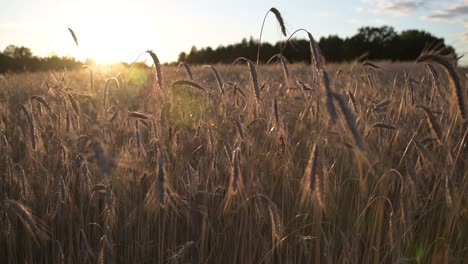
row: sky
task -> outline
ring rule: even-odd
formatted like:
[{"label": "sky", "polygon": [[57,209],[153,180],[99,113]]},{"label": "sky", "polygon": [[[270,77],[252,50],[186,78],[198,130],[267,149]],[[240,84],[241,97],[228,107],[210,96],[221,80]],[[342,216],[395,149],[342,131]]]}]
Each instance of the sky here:
[{"label": "sky", "polygon": [[[258,38],[262,21],[267,11],[272,7],[276,7],[282,14],[289,34],[300,28],[308,30],[317,39],[323,36],[337,35],[343,38],[354,35],[359,27],[390,25],[398,32],[409,29],[425,30],[438,37],[443,37],[448,45],[454,46],[459,56],[468,53],[468,0],[327,0],[295,0],[281,1],[247,0],[226,1],[204,0],[191,1],[171,0],[134,0],[130,1],[112,0],[0,0],[0,52],[9,44],[28,47],[35,55],[44,56],[55,54],[73,56],[81,60],[92,58],[101,63],[120,61],[132,62],[138,57],[151,61],[148,54],[141,55],[144,51],[152,49],[162,62],[176,61],[180,52],[189,52],[192,46],[200,47],[226,45],[240,42],[244,38]],[[262,40],[274,43],[284,39],[274,17],[271,13],[267,18]],[[67,27],[73,28],[80,46],[75,45]],[[468,58],[463,58],[463,64],[468,64]]]}]

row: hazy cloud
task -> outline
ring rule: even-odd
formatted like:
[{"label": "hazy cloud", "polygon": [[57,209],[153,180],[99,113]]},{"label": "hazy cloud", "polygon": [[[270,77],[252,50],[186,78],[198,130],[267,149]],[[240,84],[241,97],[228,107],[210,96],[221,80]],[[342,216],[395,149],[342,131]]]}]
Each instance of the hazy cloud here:
[{"label": "hazy cloud", "polygon": [[353,24],[362,25],[383,25],[389,23],[385,20],[381,19],[368,19],[354,18],[347,21]]},{"label": "hazy cloud", "polygon": [[460,34],[460,38],[465,41],[468,41],[468,32],[465,32]]},{"label": "hazy cloud", "polygon": [[466,28],[468,28],[468,0],[463,0],[448,6],[448,8],[443,9],[433,10],[433,14],[426,16],[421,17],[425,19],[437,21],[441,21],[454,24],[462,24]]},{"label": "hazy cloud", "polygon": [[468,16],[468,1],[462,1],[452,5],[452,6],[446,9],[440,10],[434,10],[434,14],[429,16],[430,19],[437,20],[444,20],[442,21],[452,20],[460,17],[467,16]]},{"label": "hazy cloud", "polygon": [[356,11],[361,12],[381,13],[385,13],[397,16],[403,16],[408,15],[413,12],[420,9],[425,8],[431,0],[372,0],[360,0],[369,7],[360,7],[356,8]]}]

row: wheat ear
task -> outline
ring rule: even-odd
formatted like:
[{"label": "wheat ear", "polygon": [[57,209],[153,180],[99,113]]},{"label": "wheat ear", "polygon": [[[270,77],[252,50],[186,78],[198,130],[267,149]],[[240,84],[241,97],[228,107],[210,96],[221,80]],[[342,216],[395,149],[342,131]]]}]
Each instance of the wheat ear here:
[{"label": "wheat ear", "polygon": [[462,117],[466,122],[468,117],[465,99],[465,95],[464,88],[461,81],[459,74],[454,63],[448,58],[439,54],[435,53],[430,53],[428,54],[423,54],[417,58],[416,62],[420,63],[421,62],[426,62],[431,61],[435,62],[441,66],[444,70],[449,78],[452,87],[457,99],[458,105],[459,110]]},{"label": "wheat ear", "polygon": [[161,67],[159,59],[155,53],[151,50],[146,51],[149,53],[153,60],[156,70],[156,76],[159,88],[162,89],[163,89],[163,85],[162,74]]}]

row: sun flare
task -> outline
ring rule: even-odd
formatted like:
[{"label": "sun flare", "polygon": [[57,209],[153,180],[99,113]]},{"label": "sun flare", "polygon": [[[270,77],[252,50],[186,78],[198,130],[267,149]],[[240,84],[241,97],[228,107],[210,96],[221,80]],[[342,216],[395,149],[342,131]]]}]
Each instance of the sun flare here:
[{"label": "sun flare", "polygon": [[141,53],[150,48],[147,45],[149,39],[143,40],[145,36],[144,28],[141,20],[126,17],[124,13],[113,10],[112,12],[102,13],[90,13],[70,25],[75,33],[78,40],[78,45],[75,44],[73,38],[70,36],[60,43],[60,47],[57,48],[57,53],[64,54],[72,56],[81,61],[88,59],[92,59],[95,63],[102,64],[125,61],[130,62],[134,61]]}]

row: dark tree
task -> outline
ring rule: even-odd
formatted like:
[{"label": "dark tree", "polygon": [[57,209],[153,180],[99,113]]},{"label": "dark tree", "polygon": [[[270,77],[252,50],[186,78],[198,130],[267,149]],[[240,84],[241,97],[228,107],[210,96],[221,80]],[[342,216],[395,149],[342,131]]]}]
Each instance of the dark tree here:
[{"label": "dark tree", "polygon": [[[361,27],[354,36],[343,39],[335,35],[320,38],[319,45],[327,61],[347,61],[355,59],[366,53],[368,59],[377,60],[391,60],[395,61],[414,60],[421,52],[424,48],[433,47],[443,48],[449,51],[454,51],[452,47],[445,46],[443,39],[434,36],[427,32],[416,30],[409,30],[399,33],[395,31],[393,27],[385,26],[380,27]],[[248,40],[244,38],[240,43],[226,46],[220,46],[215,49],[209,48],[198,49],[193,46],[189,54],[180,54],[179,61],[185,60],[190,63],[196,64],[209,63],[230,63],[240,56],[245,57],[252,60],[256,58],[256,50],[258,44],[252,37]],[[260,61],[265,62],[272,56],[283,50],[283,54],[289,61],[294,62],[301,61],[310,62],[310,56],[308,40],[300,39],[293,39],[287,43],[283,42],[279,42],[273,45],[266,43],[261,43]]]}]

